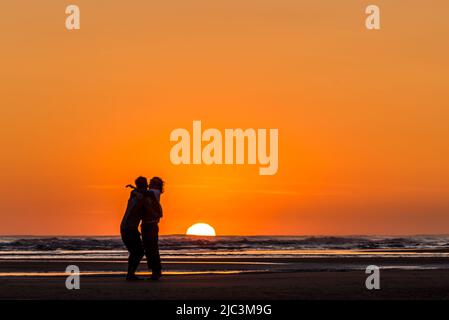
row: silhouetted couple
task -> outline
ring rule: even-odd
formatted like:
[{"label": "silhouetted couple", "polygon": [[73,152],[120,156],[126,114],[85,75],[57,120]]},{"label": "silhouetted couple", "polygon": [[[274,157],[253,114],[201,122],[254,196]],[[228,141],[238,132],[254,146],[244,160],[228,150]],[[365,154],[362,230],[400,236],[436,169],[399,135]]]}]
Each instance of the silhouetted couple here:
[{"label": "silhouetted couple", "polygon": [[[152,270],[151,280],[157,280],[162,276],[158,242],[158,235],[159,229],[158,224],[162,216],[162,208],[160,204],[160,196],[163,192],[163,188],[164,182],[159,177],[153,177],[148,185],[146,177],[138,177],[135,181],[135,186],[131,185],[126,186],[133,189],[131,192],[127,207],[121,223],[121,237],[129,253],[128,264],[128,271],[126,279],[130,281],[135,280],[140,280],[135,273],[144,255],[146,256],[148,267],[151,272]],[[141,233],[138,231],[139,223],[141,227]]]}]

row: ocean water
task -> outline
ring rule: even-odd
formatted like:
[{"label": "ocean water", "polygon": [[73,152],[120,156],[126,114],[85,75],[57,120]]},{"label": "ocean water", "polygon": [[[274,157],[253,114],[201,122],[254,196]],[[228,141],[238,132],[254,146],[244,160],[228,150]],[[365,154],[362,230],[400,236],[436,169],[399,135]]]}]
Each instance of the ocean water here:
[{"label": "ocean water", "polygon": [[[370,256],[374,255],[397,256],[449,256],[449,236],[409,236],[405,237],[381,236],[350,236],[346,237],[328,236],[234,236],[198,237],[180,235],[160,236],[160,250],[162,258],[215,257],[213,258],[234,257],[256,258],[261,257],[304,257],[355,256]],[[9,236],[0,238],[0,260],[15,259],[49,259],[84,259],[88,260],[103,259],[118,260],[127,258],[127,252],[119,237],[58,237]]]}]

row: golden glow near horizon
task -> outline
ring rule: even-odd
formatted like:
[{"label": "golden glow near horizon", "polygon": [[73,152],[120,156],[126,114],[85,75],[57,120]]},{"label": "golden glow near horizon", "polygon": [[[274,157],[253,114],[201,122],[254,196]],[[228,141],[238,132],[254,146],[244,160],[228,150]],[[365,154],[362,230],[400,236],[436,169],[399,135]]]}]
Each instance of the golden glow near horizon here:
[{"label": "golden glow near horizon", "polygon": [[[449,92],[449,18],[449,1],[374,1],[381,10],[381,30],[368,30],[365,24],[367,1],[218,0],[126,1],[112,0],[105,2],[77,0],[81,16],[80,30],[66,30],[66,5],[49,0],[35,1],[0,1],[1,23],[0,78],[0,234],[63,235],[117,235],[130,191],[124,187],[140,175],[162,177],[167,183],[161,199],[165,214],[160,224],[160,234],[184,234],[186,227],[197,221],[207,221],[222,234],[239,235],[445,234],[449,232]],[[169,134],[178,128],[191,128],[194,120],[202,121],[204,128],[215,128],[224,136],[228,128],[279,129],[279,161],[271,161],[274,175],[258,175],[259,165],[240,164],[218,165],[194,164],[193,151],[190,165],[174,165],[169,158],[174,144]]]},{"label": "golden glow near horizon", "polygon": [[216,233],[214,228],[208,224],[204,223],[196,223],[188,228],[186,232],[186,235],[203,236],[216,236]]}]

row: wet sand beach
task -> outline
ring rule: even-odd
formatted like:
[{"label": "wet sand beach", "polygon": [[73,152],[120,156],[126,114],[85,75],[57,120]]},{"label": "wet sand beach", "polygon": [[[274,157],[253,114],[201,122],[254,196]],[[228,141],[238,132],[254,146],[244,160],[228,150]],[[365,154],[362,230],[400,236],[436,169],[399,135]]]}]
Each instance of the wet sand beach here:
[{"label": "wet sand beach", "polygon": [[[31,261],[20,260],[2,261],[0,268],[0,299],[151,299],[328,299],[449,299],[449,259],[444,257],[439,258],[431,257],[399,257],[343,258],[314,258],[204,259],[168,259],[164,261],[165,276],[158,282],[147,280],[136,282],[125,282],[126,261],[91,261],[87,260]],[[367,290],[365,286],[365,267],[372,264],[377,265],[381,268],[381,290]],[[77,265],[81,272],[81,290],[67,290],[65,286],[65,267],[71,264]],[[141,277],[148,277],[144,262],[139,270]]]}]

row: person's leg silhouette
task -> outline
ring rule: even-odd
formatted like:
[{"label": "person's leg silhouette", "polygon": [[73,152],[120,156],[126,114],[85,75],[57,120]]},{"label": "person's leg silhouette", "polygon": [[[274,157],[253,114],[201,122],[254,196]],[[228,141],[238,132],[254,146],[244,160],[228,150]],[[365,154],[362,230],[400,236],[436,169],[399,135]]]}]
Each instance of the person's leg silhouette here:
[{"label": "person's leg silhouette", "polygon": [[142,224],[141,228],[142,232],[142,238],[146,257],[149,270],[151,270],[152,274],[151,278],[154,280],[158,280],[162,276],[161,269],[161,263],[158,244],[158,236],[159,228],[157,223],[149,223],[147,224]]},{"label": "person's leg silhouette", "polygon": [[122,239],[129,253],[128,262],[128,270],[126,278],[128,280],[138,280],[139,278],[135,274],[136,271],[144,255],[144,250],[140,234],[137,230],[127,230],[121,232]]}]

